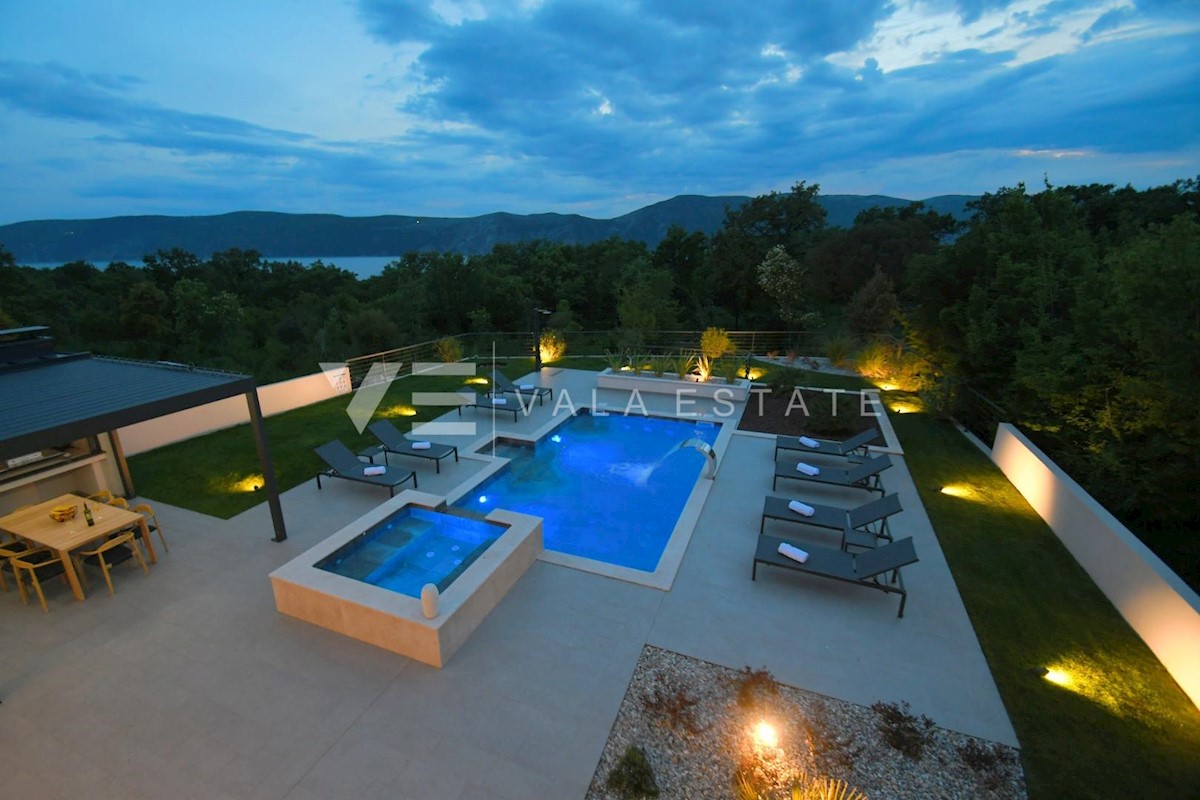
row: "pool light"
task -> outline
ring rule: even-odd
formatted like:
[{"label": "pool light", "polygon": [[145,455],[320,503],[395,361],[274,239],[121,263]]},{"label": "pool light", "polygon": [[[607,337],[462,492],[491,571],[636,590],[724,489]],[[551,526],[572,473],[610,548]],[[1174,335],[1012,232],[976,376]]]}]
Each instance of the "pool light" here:
[{"label": "pool light", "polygon": [[557,434],[555,434],[551,436],[551,442],[556,443],[561,443],[561,436]]}]

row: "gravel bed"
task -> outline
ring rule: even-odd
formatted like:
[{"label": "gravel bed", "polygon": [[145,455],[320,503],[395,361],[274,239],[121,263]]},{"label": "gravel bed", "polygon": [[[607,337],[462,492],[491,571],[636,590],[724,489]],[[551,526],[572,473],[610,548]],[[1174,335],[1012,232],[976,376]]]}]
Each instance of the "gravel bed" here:
[{"label": "gravel bed", "polygon": [[[1018,750],[934,726],[930,730],[919,762],[890,746],[879,729],[881,717],[875,710],[773,682],[776,695],[767,689],[751,693],[759,699],[748,704],[738,702],[739,677],[747,674],[647,645],[643,650],[587,794],[587,800],[614,800],[619,796],[605,789],[609,773],[630,744],[642,747],[653,769],[661,798],[738,798],[735,783],[740,768],[753,779],[760,798],[790,798],[790,787],[808,775],[841,779],[872,800],[925,800],[929,798],[977,798],[981,800],[1026,800]],[[976,770],[965,763],[959,748],[985,748],[1001,758],[995,765]],[[752,732],[761,720],[769,721],[779,734],[777,747],[757,743]],[[647,709],[647,700],[657,697],[667,700]]]}]

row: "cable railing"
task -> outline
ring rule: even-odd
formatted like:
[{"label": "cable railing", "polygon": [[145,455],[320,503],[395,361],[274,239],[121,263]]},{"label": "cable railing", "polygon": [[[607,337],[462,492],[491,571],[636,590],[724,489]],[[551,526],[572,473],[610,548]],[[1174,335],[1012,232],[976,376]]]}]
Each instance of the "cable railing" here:
[{"label": "cable railing", "polygon": [[[582,331],[558,331],[567,343],[567,355],[603,355],[610,352],[639,354],[698,353],[702,330],[677,330],[634,333],[618,329]],[[727,331],[738,357],[776,355],[812,355],[819,351],[819,333],[804,331],[750,331]],[[448,337],[458,341],[465,360],[531,358],[534,353],[534,334],[530,331],[466,333]],[[398,364],[397,377],[411,374],[414,362],[439,362],[438,347],[439,338],[349,359],[347,363],[352,386],[360,386],[374,364]]]}]

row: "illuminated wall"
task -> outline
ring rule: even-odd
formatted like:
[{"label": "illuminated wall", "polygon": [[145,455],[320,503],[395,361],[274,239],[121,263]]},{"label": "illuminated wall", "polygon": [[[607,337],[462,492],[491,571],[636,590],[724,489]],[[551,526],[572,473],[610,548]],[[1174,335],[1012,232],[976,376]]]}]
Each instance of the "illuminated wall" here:
[{"label": "illuminated wall", "polygon": [[1200,597],[1123,525],[1011,424],[999,424],[991,457],[1150,648],[1192,700],[1200,708]]},{"label": "illuminated wall", "polygon": [[[249,410],[244,395],[239,395],[129,426],[118,430],[124,453],[128,456],[203,434],[249,422]],[[337,388],[323,372],[258,387],[259,402],[264,416],[270,416],[348,393],[351,389],[348,371],[344,367]]]}]

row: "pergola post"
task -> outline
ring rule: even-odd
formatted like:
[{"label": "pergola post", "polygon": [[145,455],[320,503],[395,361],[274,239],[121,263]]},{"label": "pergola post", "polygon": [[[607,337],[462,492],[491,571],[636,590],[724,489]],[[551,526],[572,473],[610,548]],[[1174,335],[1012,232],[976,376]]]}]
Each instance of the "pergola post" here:
[{"label": "pergola post", "polygon": [[113,429],[106,432],[113,452],[118,470],[123,486],[124,496],[129,497],[135,497],[136,493],[128,463],[123,450],[117,430]]},{"label": "pergola post", "polygon": [[248,391],[245,395],[249,410],[250,420],[263,477],[263,489],[266,494],[275,533],[273,540],[279,542],[286,540],[287,536],[279,495],[278,487],[273,467],[268,439],[266,435],[264,423],[256,388]]}]

